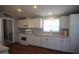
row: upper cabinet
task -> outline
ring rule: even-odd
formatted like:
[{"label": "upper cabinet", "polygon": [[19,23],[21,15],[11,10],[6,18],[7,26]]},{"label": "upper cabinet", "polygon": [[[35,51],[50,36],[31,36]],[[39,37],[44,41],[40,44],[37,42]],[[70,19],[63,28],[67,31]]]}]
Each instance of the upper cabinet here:
[{"label": "upper cabinet", "polygon": [[68,16],[61,16],[60,19],[60,28],[62,29],[69,28],[70,22],[70,17]]},{"label": "upper cabinet", "polygon": [[42,20],[41,18],[35,18],[31,19],[19,20],[17,22],[17,27],[20,28],[42,28],[41,24]]},{"label": "upper cabinet", "polygon": [[16,23],[17,28],[25,28],[27,24],[27,20],[23,19],[25,20],[17,20]]},{"label": "upper cabinet", "polygon": [[27,24],[28,22],[28,28],[41,28],[41,23],[42,19],[38,18],[34,19],[28,19]]}]

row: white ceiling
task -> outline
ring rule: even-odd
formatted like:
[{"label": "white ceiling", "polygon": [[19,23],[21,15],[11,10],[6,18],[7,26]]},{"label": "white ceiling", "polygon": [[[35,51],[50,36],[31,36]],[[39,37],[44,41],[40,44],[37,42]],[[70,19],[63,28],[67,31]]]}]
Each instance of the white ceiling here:
[{"label": "white ceiling", "polygon": [[[36,9],[33,8],[33,5],[17,5],[19,6],[15,5],[5,5],[7,6],[3,5],[5,6],[0,6],[2,7],[2,11],[3,11],[8,14],[14,17],[23,17],[36,16],[48,16],[48,13],[51,12],[52,12],[52,15],[59,15],[57,16],[62,15],[68,15],[74,13],[79,13],[79,6],[77,5],[38,5],[38,8]],[[17,9],[20,8],[22,9],[22,12],[18,12]]]}]

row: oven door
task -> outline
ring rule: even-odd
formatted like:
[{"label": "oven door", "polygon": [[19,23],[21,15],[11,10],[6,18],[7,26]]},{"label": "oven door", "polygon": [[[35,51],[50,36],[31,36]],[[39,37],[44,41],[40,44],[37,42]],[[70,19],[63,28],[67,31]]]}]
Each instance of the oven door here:
[{"label": "oven door", "polygon": [[20,44],[24,45],[28,45],[27,39],[29,39],[25,36],[21,36],[20,39]]}]

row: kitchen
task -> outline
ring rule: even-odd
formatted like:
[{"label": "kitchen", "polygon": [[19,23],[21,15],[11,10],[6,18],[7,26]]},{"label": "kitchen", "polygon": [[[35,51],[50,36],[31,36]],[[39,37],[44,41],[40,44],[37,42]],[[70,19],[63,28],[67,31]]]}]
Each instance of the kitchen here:
[{"label": "kitchen", "polygon": [[[79,30],[78,25],[79,25],[78,23],[79,15],[77,11],[79,10],[78,8],[79,6],[73,6],[75,5],[70,6],[66,5],[68,6],[62,5],[63,6],[59,5],[55,5],[47,6],[49,5],[45,6],[47,5],[43,6],[31,6],[27,5],[29,6],[3,6],[3,8],[6,13],[6,10],[8,14],[9,12],[11,16],[14,16],[14,27],[13,25],[14,29],[13,32],[14,36],[13,43],[15,42],[20,43],[20,44],[25,46],[29,46],[29,45],[38,47],[42,48],[46,48],[47,49],[60,51],[64,52],[73,53],[79,53],[78,43],[79,41],[78,39],[79,39],[78,33],[79,35]],[[15,10],[18,12],[12,11],[12,9],[11,8],[13,7],[13,10]],[[50,12],[46,14],[46,12],[48,12],[49,10]],[[39,17],[38,15],[39,12]],[[72,11],[71,9],[72,7]],[[37,16],[36,14],[37,12]],[[26,16],[28,17],[25,17]]]},{"label": "kitchen", "polygon": [[[17,26],[18,28],[21,24],[22,28],[21,26],[18,30],[21,30],[17,33],[16,37],[17,35],[17,37],[16,41],[22,44],[27,45],[27,44],[37,46],[51,49],[55,49],[56,51],[56,49],[62,51],[67,51],[65,52],[71,51],[69,49],[70,45],[69,47],[70,43],[70,37],[68,35],[68,31],[66,34],[65,31],[66,29],[69,30],[68,26],[69,28],[69,22],[67,20],[69,20],[69,17],[67,16],[63,16],[60,18],[63,18],[59,21],[62,23],[66,25],[61,26],[63,25],[61,24],[60,28],[61,27],[62,28],[62,32],[57,32],[59,33],[55,32],[51,32],[49,29],[49,32],[44,32],[42,26],[41,27],[42,23],[41,25],[42,20],[38,19],[35,20],[39,20],[37,21],[34,20],[36,19],[31,19],[30,23],[32,24],[29,24],[28,24],[28,28],[26,27],[23,28],[23,26],[25,26],[27,24],[26,21],[28,22],[29,20],[30,19],[23,20],[25,21],[22,20],[18,21],[17,22],[18,26]],[[25,39],[23,43],[22,41],[22,38],[25,37],[26,37],[26,42]],[[24,29],[26,29],[25,32],[23,31],[25,33],[21,33],[21,31]],[[33,23],[33,21],[37,22],[38,23]],[[65,21],[62,22],[62,20],[66,20]],[[22,24],[22,21],[24,22]],[[31,25],[32,27],[29,26]],[[64,45],[63,43],[64,41]],[[67,19],[64,19],[65,18]],[[27,32],[29,33],[26,33]],[[25,42],[27,43],[24,43]]]}]

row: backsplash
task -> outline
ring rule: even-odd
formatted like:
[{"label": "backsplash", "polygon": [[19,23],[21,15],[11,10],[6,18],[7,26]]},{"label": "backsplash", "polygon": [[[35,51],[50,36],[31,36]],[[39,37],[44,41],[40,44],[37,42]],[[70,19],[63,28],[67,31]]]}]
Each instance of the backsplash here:
[{"label": "backsplash", "polygon": [[18,30],[17,28],[18,32],[23,33],[25,33],[25,29],[23,28],[18,28]]},{"label": "backsplash", "polygon": [[32,31],[34,34],[41,34],[43,32],[42,29],[38,28],[33,28]]},{"label": "backsplash", "polygon": [[[42,33],[42,29],[38,28],[29,28],[31,29],[33,34],[37,34]],[[23,33],[25,33],[25,30],[27,29],[23,28],[18,28],[18,32]]]},{"label": "backsplash", "polygon": [[[45,32],[40,28],[29,28],[32,30],[32,34],[45,34],[57,36],[62,36],[60,35],[64,36],[65,35],[66,36],[64,31],[61,30],[60,32]],[[18,28],[18,32],[23,33],[25,33],[25,30],[27,29],[23,28]],[[67,31],[67,35],[68,37],[68,33]],[[65,30],[65,29],[64,28],[64,30]],[[68,30],[68,29],[67,28],[67,30]]]}]

